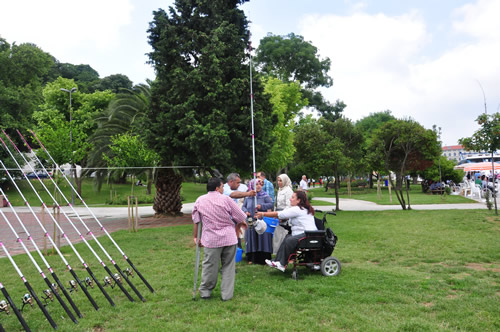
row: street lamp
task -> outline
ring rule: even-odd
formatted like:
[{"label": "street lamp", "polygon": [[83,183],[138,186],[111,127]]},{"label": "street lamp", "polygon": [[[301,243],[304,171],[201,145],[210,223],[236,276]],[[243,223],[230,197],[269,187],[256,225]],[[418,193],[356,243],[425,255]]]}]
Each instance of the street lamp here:
[{"label": "street lamp", "polygon": [[[70,90],[62,88],[60,89],[61,91],[69,93],[69,111],[70,117],[69,121],[70,127],[70,146],[72,149],[72,123],[71,125],[72,119],[72,93],[76,92],[78,88],[74,87]],[[71,202],[73,206],[74,204],[74,192],[72,188],[72,198]],[[72,180],[73,185],[74,184],[73,177],[73,169],[70,172]],[[73,160],[71,157],[71,167],[73,168],[74,166]]]}]

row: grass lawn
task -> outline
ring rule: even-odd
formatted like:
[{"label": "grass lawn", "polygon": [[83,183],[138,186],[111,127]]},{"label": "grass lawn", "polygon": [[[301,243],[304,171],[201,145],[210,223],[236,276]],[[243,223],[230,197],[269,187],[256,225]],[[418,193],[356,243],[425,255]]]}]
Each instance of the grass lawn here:
[{"label": "grass lawn", "polygon": [[[113,234],[114,238],[156,290],[151,294],[137,276],[132,280],[148,301],[130,303],[118,288],[106,288],[117,304],[114,308],[109,305],[97,288],[90,290],[101,309],[94,310],[81,290],[72,295],[84,316],[76,327],[66,316],[57,301],[49,304],[48,309],[59,326],[59,331],[249,331],[342,331],[498,331],[500,327],[500,218],[493,216],[490,211],[476,210],[450,211],[413,211],[339,212],[337,216],[328,216],[329,224],[340,238],[334,254],[342,262],[342,273],[335,277],[324,277],[318,272],[300,268],[300,279],[296,281],[290,278],[291,268],[284,273],[266,266],[238,263],[234,299],[227,302],[221,302],[219,285],[214,291],[212,299],[192,301],[193,277],[195,251],[191,225],[171,227],[144,229],[134,234],[122,231]],[[0,280],[19,306],[26,290],[7,259],[3,258],[0,262]],[[14,257],[38,294],[47,287],[25,255]],[[25,308],[23,314],[32,330],[51,331],[50,326],[38,308]],[[83,244],[77,244],[77,248],[101,281],[105,272]],[[51,255],[48,259],[66,285],[71,278],[58,257]],[[0,321],[7,331],[21,330],[15,315],[0,314]],[[72,252],[65,246],[62,251],[82,279],[86,275]],[[107,239],[102,238],[102,243],[117,260],[119,255]],[[119,263],[123,269],[127,264],[120,259]]]},{"label": "grass lawn", "polygon": [[[429,193],[423,193],[421,189],[420,185],[412,185],[410,192],[410,204],[440,204],[463,203],[474,203],[477,201],[458,195],[433,195]],[[347,189],[343,186],[339,192],[341,198],[349,198],[370,201],[382,205],[399,205],[397,197],[393,189],[392,192],[392,203],[390,200],[388,188],[383,186],[381,189],[381,198],[378,199],[376,187],[372,189],[368,188],[352,188],[352,192],[351,196],[347,196]],[[334,189],[330,189],[326,193],[324,188],[315,188],[308,191],[313,193],[313,197],[329,197],[334,198],[335,194]],[[404,196],[405,201],[407,201],[406,190]]]},{"label": "grass lawn", "polygon": [[[110,202],[112,196],[114,201],[114,206],[127,206],[127,198],[131,193],[131,183],[121,184],[114,184],[110,187],[108,184],[104,183],[100,191],[97,191],[94,187],[94,183],[93,179],[88,178],[83,180],[82,189],[82,194],[84,199],[88,205],[97,206],[106,206]],[[184,182],[182,185],[181,194],[184,203],[194,202],[198,196],[206,193],[206,184]],[[26,180],[20,180],[16,182],[27,199],[32,206],[40,206],[40,201]],[[146,194],[146,186],[134,186],[134,193],[144,205],[152,205],[154,199],[155,189],[153,184],[151,196]],[[3,190],[8,195],[9,199],[14,206],[24,206],[24,202],[14,186],[8,183]],[[38,180],[34,179],[31,183],[40,195],[44,202],[48,205],[52,205],[52,200]],[[65,195],[69,202],[71,200],[71,191],[69,186],[63,178],[58,185]],[[44,179],[44,184],[50,191],[55,198],[54,186],[50,179]],[[75,205],[81,205],[81,203],[75,195]],[[64,199],[60,199],[59,204],[64,205],[65,203]]]}]

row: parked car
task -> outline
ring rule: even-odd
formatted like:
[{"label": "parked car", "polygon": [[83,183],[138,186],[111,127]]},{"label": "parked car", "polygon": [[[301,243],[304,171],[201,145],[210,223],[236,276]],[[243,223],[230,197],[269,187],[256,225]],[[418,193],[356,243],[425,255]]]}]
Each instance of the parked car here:
[{"label": "parked car", "polygon": [[44,172],[39,172],[35,174],[34,172],[31,172],[27,174],[27,178],[32,179],[36,179],[38,174],[38,178],[43,179],[48,178],[48,174]]}]

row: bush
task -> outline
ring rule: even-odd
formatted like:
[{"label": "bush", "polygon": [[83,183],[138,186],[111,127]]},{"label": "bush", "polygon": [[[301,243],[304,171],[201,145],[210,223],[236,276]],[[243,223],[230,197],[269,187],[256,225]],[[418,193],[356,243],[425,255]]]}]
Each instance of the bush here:
[{"label": "bush", "polygon": [[[114,198],[113,199],[107,198],[105,204],[110,205],[128,205],[128,196],[130,195],[116,195],[112,197]],[[138,203],[139,204],[150,204],[154,203],[154,195],[149,195],[141,194],[139,195],[134,195],[137,197]]]}]

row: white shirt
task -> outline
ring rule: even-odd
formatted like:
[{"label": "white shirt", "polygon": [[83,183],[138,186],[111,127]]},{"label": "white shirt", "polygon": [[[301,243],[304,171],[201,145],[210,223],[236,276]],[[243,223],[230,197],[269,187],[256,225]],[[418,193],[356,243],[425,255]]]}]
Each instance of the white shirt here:
[{"label": "white shirt", "polygon": [[[223,187],[224,191],[223,194],[225,195],[230,196],[232,192],[236,191],[241,192],[246,192],[248,191],[248,187],[244,184],[240,183],[239,188],[238,186],[237,190],[232,190],[229,186],[227,182]],[[240,198],[232,198],[237,204]]]},{"label": "white shirt", "polygon": [[308,189],[308,185],[307,181],[302,179],[300,182],[300,188],[304,190],[307,190]]},{"label": "white shirt", "polygon": [[289,219],[289,223],[291,224],[292,236],[297,235],[303,233],[307,230],[317,230],[313,215],[307,213],[309,212],[304,208],[301,209],[299,206],[295,206],[278,212],[278,219]]}]

